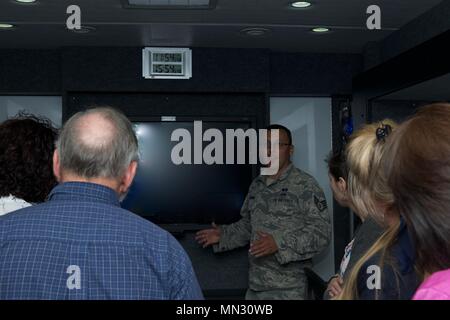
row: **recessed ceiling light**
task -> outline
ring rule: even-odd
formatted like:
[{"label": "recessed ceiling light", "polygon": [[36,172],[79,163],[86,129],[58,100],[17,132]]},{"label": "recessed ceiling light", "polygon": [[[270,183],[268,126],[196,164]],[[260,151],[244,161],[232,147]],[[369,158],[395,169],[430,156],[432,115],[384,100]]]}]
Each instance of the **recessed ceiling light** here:
[{"label": "recessed ceiling light", "polygon": [[79,29],[69,29],[69,31],[80,34],[85,34],[96,31],[96,28],[91,26],[81,26],[81,28]]},{"label": "recessed ceiling light", "polygon": [[125,8],[135,8],[158,9],[168,9],[166,10],[175,9],[214,9],[216,5],[217,0],[123,0],[122,3]]},{"label": "recessed ceiling light", "polygon": [[16,2],[21,3],[34,3],[37,1],[35,0],[15,0]]},{"label": "recessed ceiling light", "polygon": [[7,23],[0,23],[0,29],[13,29],[15,26],[11,24]]},{"label": "recessed ceiling light", "polygon": [[311,6],[312,4],[310,2],[304,1],[295,1],[297,2],[292,2],[291,5],[292,7],[297,8],[306,8]]},{"label": "recessed ceiling light", "polygon": [[259,27],[248,27],[250,28],[245,28],[240,31],[240,33],[246,36],[256,37],[260,37],[265,36],[270,33],[270,29]]},{"label": "recessed ceiling light", "polygon": [[325,33],[330,31],[330,29],[325,27],[315,27],[317,28],[313,28],[312,31],[318,33]]}]

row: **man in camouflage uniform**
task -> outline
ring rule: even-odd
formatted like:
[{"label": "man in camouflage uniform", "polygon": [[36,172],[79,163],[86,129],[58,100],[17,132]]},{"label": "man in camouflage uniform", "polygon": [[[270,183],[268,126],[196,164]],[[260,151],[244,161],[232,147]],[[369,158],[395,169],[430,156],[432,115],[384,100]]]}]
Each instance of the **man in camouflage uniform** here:
[{"label": "man in camouflage uniform", "polygon": [[249,259],[249,288],[246,295],[246,299],[254,300],[259,299],[304,299],[306,295],[307,283],[303,268],[312,266],[311,259],[328,245],[330,238],[330,221],[325,198],[323,192],[313,177],[294,167],[290,160],[293,150],[291,134],[287,128],[277,125],[271,125],[268,130],[279,129],[279,172],[273,176],[259,176],[253,181],[241,210],[241,218],[238,222],[228,225],[217,226],[213,223],[213,228],[197,232],[196,240],[205,247],[213,245],[214,252],[220,252],[244,246],[250,242]]}]

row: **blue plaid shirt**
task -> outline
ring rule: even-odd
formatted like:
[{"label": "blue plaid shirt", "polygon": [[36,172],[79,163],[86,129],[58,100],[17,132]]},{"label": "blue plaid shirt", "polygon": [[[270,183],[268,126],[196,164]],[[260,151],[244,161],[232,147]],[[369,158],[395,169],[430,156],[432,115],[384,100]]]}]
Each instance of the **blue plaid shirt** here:
[{"label": "blue plaid shirt", "polygon": [[203,298],[189,258],[177,241],[167,232],[132,213],[121,208],[116,193],[107,187],[91,183],[69,182],[55,187],[49,196],[49,202],[16,211],[0,217],[0,299],[181,299],[194,300]]}]

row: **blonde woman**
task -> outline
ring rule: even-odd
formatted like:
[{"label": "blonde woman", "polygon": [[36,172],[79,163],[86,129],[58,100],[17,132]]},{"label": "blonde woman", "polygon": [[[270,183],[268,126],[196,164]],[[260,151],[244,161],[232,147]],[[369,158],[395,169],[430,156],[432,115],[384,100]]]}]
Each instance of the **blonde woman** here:
[{"label": "blonde woman", "polygon": [[350,272],[341,292],[336,299],[363,299],[367,300],[378,299],[388,300],[405,299],[411,299],[419,283],[418,276],[414,268],[414,251],[404,222],[393,206],[393,195],[380,169],[380,162],[385,149],[386,140],[390,138],[391,133],[397,126],[392,120],[385,120],[381,122],[367,125],[354,134],[346,150],[347,165],[349,169],[348,188],[349,197],[356,211],[361,215],[372,218],[386,230],[366,253],[358,260]]},{"label": "blonde woman", "polygon": [[339,295],[342,290],[343,284],[354,265],[376,241],[384,231],[374,220],[369,217],[361,215],[357,212],[348,195],[348,170],[344,152],[332,154],[326,159],[328,165],[330,186],[332,190],[334,199],[338,202],[340,206],[350,208],[353,213],[361,220],[361,224],[355,232],[355,236],[346,247],[340,265],[339,272],[330,279],[324,297],[327,300],[333,298]]}]

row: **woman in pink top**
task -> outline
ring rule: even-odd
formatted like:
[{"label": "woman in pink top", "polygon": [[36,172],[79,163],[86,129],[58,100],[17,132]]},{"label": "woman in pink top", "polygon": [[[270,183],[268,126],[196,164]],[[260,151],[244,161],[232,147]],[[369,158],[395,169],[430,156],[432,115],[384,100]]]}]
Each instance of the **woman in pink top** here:
[{"label": "woman in pink top", "polygon": [[437,272],[432,275],[420,286],[415,295],[413,299],[416,300],[450,300],[450,268],[448,270]]},{"label": "woman in pink top", "polygon": [[417,114],[401,125],[393,134],[386,147],[382,161],[389,186],[393,190],[395,206],[405,219],[414,242],[416,258],[416,268],[424,281],[414,296],[415,300],[427,300],[450,299],[450,104],[441,103],[427,106],[420,109]]}]

